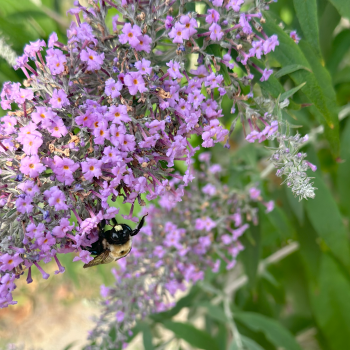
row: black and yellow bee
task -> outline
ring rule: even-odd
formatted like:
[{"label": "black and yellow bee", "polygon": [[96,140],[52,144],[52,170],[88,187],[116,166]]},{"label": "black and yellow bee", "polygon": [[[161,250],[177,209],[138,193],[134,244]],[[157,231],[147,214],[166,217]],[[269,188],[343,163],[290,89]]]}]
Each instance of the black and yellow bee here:
[{"label": "black and yellow bee", "polygon": [[111,219],[110,222],[112,229],[104,231],[107,221],[103,219],[98,226],[99,234],[99,239],[89,247],[84,248],[96,256],[93,260],[83,266],[85,268],[102,264],[106,264],[120,259],[126,256],[130,253],[132,246],[132,236],[136,235],[144,225],[144,218],[149,214],[145,214],[140,221],[136,229],[132,230],[127,224],[118,224],[115,219]]}]

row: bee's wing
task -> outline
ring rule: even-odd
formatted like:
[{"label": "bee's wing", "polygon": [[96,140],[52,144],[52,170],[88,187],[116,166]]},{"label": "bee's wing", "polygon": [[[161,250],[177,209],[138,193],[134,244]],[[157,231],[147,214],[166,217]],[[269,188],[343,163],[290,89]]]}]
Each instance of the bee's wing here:
[{"label": "bee's wing", "polygon": [[110,250],[107,249],[99,255],[94,258],[93,260],[86,264],[84,264],[83,268],[85,268],[95,266],[101,264],[106,264],[111,262],[114,260],[112,256],[110,254]]}]

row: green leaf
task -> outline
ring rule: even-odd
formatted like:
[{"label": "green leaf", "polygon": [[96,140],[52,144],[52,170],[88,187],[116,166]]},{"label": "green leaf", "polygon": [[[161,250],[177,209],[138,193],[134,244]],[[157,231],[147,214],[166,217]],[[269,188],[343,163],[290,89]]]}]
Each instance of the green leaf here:
[{"label": "green leaf", "polygon": [[[346,267],[350,268],[350,252],[347,232],[342,220],[342,218],[336,203],[332,194],[322,178],[322,174],[320,170],[317,170],[313,185],[317,188],[315,199],[308,200],[305,204],[307,214],[312,225],[317,233],[332,252]],[[314,151],[310,146],[308,149],[308,159],[313,163],[317,164],[319,169],[318,161]]]},{"label": "green leaf", "polygon": [[198,306],[203,307],[206,309],[208,317],[212,318],[212,319],[225,324],[227,323],[227,319],[225,313],[222,308],[216,305],[211,304],[209,301],[205,301],[195,304],[195,306]]},{"label": "green leaf", "polygon": [[342,31],[333,39],[332,44],[332,53],[327,61],[326,65],[332,76],[336,73],[339,66],[345,55],[348,51],[350,46],[350,29],[346,29]]},{"label": "green leaf", "polygon": [[296,87],[289,90],[285,92],[281,95],[280,100],[282,102],[286,99],[290,97],[302,88],[306,83],[307,82],[305,82],[301,84]]},{"label": "green leaf", "polygon": [[177,338],[183,339],[191,345],[197,348],[207,350],[219,350],[218,346],[215,340],[207,333],[194,327],[194,326],[188,323],[182,323],[166,320],[162,325],[173,332]]},{"label": "green leaf", "polygon": [[348,277],[347,278],[339,266],[328,254],[323,254],[319,274],[319,285],[311,291],[310,299],[314,314],[318,325],[321,329],[326,339],[331,350],[345,349],[349,341],[350,317],[350,283]]},{"label": "green leaf", "polygon": [[[251,339],[242,335],[241,334],[241,339],[245,350],[264,350],[261,346]],[[240,350],[238,347],[236,342],[234,342],[230,345],[229,350]]]},{"label": "green leaf", "polygon": [[263,315],[251,312],[240,312],[235,314],[235,318],[242,323],[247,327],[257,332],[261,331],[269,341],[277,347],[280,347],[286,350],[301,350],[300,346],[294,338],[292,334],[277,321],[273,319],[267,317]]},{"label": "green leaf", "polygon": [[[267,215],[269,220],[279,233],[282,237],[287,239],[292,237],[293,235],[293,231],[294,229],[283,210],[279,207],[275,206],[274,210]],[[262,209],[263,211],[263,206],[259,206],[261,211]]]},{"label": "green leaf", "polygon": [[275,78],[279,78],[285,75],[287,75],[301,69],[311,72],[310,68],[297,64],[293,64],[291,65],[285,66],[275,73],[274,74]]},{"label": "green leaf", "polygon": [[343,210],[347,215],[350,219],[350,188],[349,184],[350,164],[350,119],[347,119],[345,127],[341,139],[341,149],[340,156],[343,161],[339,166],[337,175],[338,175],[337,181],[338,187],[338,191],[340,199],[340,204]]},{"label": "green leaf", "polygon": [[147,350],[154,350],[154,346],[153,346],[151,329],[149,325],[147,323],[143,322],[138,322],[138,327],[143,333],[143,341],[144,349]]},{"label": "green leaf", "polygon": [[304,35],[304,38],[311,44],[320,57],[321,53],[319,39],[318,19],[317,14],[317,0],[293,0],[296,13],[298,19]]},{"label": "green leaf", "polygon": [[315,54],[310,45],[300,42],[298,46],[271,18],[268,13],[263,13],[267,20],[263,27],[268,35],[277,34],[280,45],[276,47],[275,51],[270,53],[271,57],[277,60],[283,66],[287,66],[293,64],[298,64],[311,69],[313,73],[303,70],[295,71],[289,75],[296,85],[306,82],[301,90],[315,106],[322,115],[329,127],[330,132],[327,137],[330,143],[334,155],[339,155],[339,122],[337,113],[336,96],[332,85],[331,78],[327,70],[323,67],[319,57]]},{"label": "green leaf", "polygon": [[257,273],[261,252],[261,238],[260,225],[254,226],[252,225],[247,233],[240,238],[241,241],[245,248],[240,254],[240,258],[243,263],[245,272],[248,277],[248,284],[249,288],[253,288],[255,286]]},{"label": "green leaf", "polygon": [[349,1],[347,0],[329,0],[334,6],[338,11],[341,16],[346,17],[349,19],[350,19],[350,10]]}]

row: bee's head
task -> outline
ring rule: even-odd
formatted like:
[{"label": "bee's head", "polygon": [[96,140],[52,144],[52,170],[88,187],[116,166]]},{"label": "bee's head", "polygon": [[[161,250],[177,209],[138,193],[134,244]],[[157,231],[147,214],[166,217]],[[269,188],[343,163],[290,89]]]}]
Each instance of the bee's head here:
[{"label": "bee's head", "polygon": [[127,242],[130,238],[130,236],[129,229],[120,225],[116,225],[110,237],[110,238],[114,243],[119,244],[123,244]]}]

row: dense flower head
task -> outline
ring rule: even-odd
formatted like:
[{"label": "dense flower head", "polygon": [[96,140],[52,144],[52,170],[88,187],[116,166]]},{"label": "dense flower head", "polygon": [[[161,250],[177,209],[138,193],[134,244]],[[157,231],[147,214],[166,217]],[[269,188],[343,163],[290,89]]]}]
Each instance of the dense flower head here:
[{"label": "dense flower head", "polygon": [[[213,174],[209,169],[218,164],[211,164],[209,158],[201,157],[203,161],[201,165],[201,171],[193,170],[195,179],[184,192],[183,199],[174,209],[169,210],[166,204],[170,199],[167,192],[161,199],[159,207],[153,205],[143,210],[142,216],[147,210],[146,226],[141,230],[142,234],[135,237],[133,241],[133,254],[126,259],[119,260],[118,268],[111,269],[116,279],[115,285],[101,288],[103,312],[95,328],[91,333],[91,338],[100,338],[108,344],[108,349],[117,348],[128,340],[128,335],[136,320],[144,318],[153,313],[165,311],[174,305],[174,295],[179,291],[185,291],[193,284],[204,279],[205,272],[209,270],[216,273],[220,270],[231,270],[236,264],[237,256],[244,248],[239,239],[250,226],[258,224],[258,211],[256,201],[264,203],[257,187],[240,190],[230,188],[221,181],[227,171]],[[211,189],[211,197],[205,191],[200,191],[200,183],[206,178],[215,190],[215,194]],[[114,343],[108,343],[110,339],[102,329],[107,326],[111,329],[115,329],[117,335]],[[175,188],[177,182],[176,178],[168,182],[171,188]],[[272,210],[273,202],[268,207]]]},{"label": "dense flower head", "polygon": [[[69,11],[75,18],[67,32],[67,43],[61,43],[55,33],[50,35],[47,45],[42,39],[26,46],[24,55],[18,58],[15,68],[21,68],[27,78],[23,84],[6,82],[1,93],[1,107],[9,112],[0,126],[0,197],[1,211],[0,256],[26,256],[18,266],[3,263],[0,274],[20,275],[28,268],[27,282],[31,281],[31,268],[35,266],[45,279],[49,277],[38,263],[56,259],[59,273],[64,271],[56,254],[74,251],[79,253],[79,259],[85,262],[92,259],[85,249],[96,239],[96,226],[102,220],[114,217],[118,210],[113,206],[118,196],[132,205],[130,214],[124,218],[137,221],[132,212],[135,202],[145,206],[144,197],[152,201],[159,197],[165,208],[174,208],[184,195],[184,189],[195,177],[190,166],[198,147],[193,147],[190,141],[193,135],[199,138],[201,147],[209,148],[228,139],[229,131],[218,121],[222,116],[221,102],[224,96],[233,99],[234,104],[245,109],[253,93],[243,96],[240,85],[250,85],[252,91],[254,75],[250,71],[253,57],[260,58],[277,47],[277,35],[267,36],[260,25],[261,13],[267,2],[263,1],[245,12],[241,11],[242,0],[225,1],[215,0],[205,14],[185,13],[184,2],[179,2],[179,13],[173,11],[174,0],[157,7],[153,4],[135,7],[127,1],[108,0],[85,7],[75,1],[76,8]],[[106,20],[110,6],[124,15],[122,23],[117,16],[112,19],[114,32],[110,34]],[[173,174],[175,161],[185,162],[187,169],[184,174]],[[232,71],[237,63],[248,72],[242,78]],[[197,67],[187,70],[194,53],[198,56]],[[267,80],[273,71],[259,68],[263,80]],[[207,47],[213,44],[218,45],[219,53],[207,52]],[[215,198],[213,189],[207,187],[203,195]],[[203,219],[208,230],[215,227],[209,218]],[[178,180],[176,187],[170,185],[169,178]],[[174,244],[181,242],[180,236],[173,235]],[[6,299],[0,306],[6,306],[13,301]],[[75,226],[67,223],[68,219],[77,221]],[[274,133],[272,128],[265,137]],[[202,275],[193,272],[197,279]]]}]

